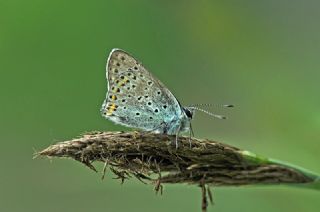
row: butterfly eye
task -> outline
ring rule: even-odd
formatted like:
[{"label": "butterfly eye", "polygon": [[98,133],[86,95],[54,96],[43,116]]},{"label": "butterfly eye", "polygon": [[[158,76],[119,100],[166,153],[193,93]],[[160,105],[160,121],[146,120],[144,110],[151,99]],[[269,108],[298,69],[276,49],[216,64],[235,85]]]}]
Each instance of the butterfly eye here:
[{"label": "butterfly eye", "polygon": [[186,113],[187,117],[192,118],[193,115],[191,111],[187,109],[184,109],[185,113]]}]

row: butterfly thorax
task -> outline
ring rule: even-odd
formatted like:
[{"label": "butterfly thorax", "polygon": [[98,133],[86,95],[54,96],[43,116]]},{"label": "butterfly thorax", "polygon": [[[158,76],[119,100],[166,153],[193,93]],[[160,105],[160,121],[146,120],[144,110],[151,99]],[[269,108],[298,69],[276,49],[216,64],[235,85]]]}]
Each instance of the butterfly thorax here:
[{"label": "butterfly thorax", "polygon": [[179,116],[174,116],[170,121],[166,122],[164,122],[163,126],[160,131],[154,131],[157,132],[171,135],[175,135],[180,132],[189,132],[190,128],[190,124],[192,117],[190,117],[189,118],[188,113],[186,113],[183,107]]}]

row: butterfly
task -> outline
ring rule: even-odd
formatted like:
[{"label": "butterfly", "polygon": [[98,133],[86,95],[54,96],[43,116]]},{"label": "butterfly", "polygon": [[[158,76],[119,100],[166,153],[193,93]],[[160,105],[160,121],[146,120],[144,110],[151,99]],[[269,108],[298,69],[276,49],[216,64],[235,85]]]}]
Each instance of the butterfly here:
[{"label": "butterfly", "polygon": [[[213,114],[200,108],[195,105],[187,107],[183,107],[180,103],[165,85],[154,76],[136,59],[128,53],[120,49],[113,49],[108,56],[106,67],[106,77],[108,84],[108,89],[105,100],[102,105],[101,111],[101,115],[117,124],[128,127],[140,129],[146,131],[171,135],[176,135],[176,147],[178,147],[178,139],[179,133],[188,132],[193,135],[191,123],[195,110],[199,110],[217,118],[224,119],[225,117]],[[231,105],[224,105],[230,108]]]}]

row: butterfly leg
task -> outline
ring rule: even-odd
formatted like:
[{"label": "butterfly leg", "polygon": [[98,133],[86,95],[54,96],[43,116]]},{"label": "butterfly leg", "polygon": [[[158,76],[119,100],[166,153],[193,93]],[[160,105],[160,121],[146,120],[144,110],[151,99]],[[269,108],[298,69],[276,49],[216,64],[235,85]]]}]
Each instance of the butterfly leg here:
[{"label": "butterfly leg", "polygon": [[175,142],[176,146],[176,149],[178,149],[178,139],[181,128],[181,125],[179,125],[178,129],[177,129]]},{"label": "butterfly leg", "polygon": [[194,132],[193,131],[191,122],[190,121],[189,130],[189,144],[191,149],[192,146],[191,141],[191,137],[194,137]]}]

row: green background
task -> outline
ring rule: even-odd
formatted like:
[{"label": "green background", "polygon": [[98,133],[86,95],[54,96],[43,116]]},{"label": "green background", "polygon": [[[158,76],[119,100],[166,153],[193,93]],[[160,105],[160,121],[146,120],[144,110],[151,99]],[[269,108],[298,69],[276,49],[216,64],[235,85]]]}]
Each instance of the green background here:
[{"label": "green background", "polygon": [[[153,186],[146,186],[132,179],[121,186],[109,172],[106,180],[100,181],[100,175],[71,160],[60,160],[32,159],[33,153],[59,141],[70,139],[86,131],[97,130],[130,130],[121,126],[117,126],[101,117],[99,110],[106,93],[105,64],[107,55],[112,48],[122,48],[135,56],[167,86],[183,104],[204,103],[231,103],[237,106],[233,109],[212,108],[212,111],[229,116],[228,120],[216,120],[200,113],[196,114],[193,126],[197,137],[215,139],[266,156],[286,161],[320,173],[320,132],[319,87],[320,71],[320,24],[319,1],[278,0],[260,1],[252,0],[216,1],[202,0],[194,1],[144,0],[133,1],[105,0],[101,1],[29,0],[0,0],[0,92],[1,96],[0,113],[0,211],[200,211],[200,190],[197,186],[166,185],[163,196],[154,195]],[[282,186],[266,187],[214,188],[215,205],[208,211],[320,211],[320,192]],[[101,164],[95,164],[101,169]]]}]

